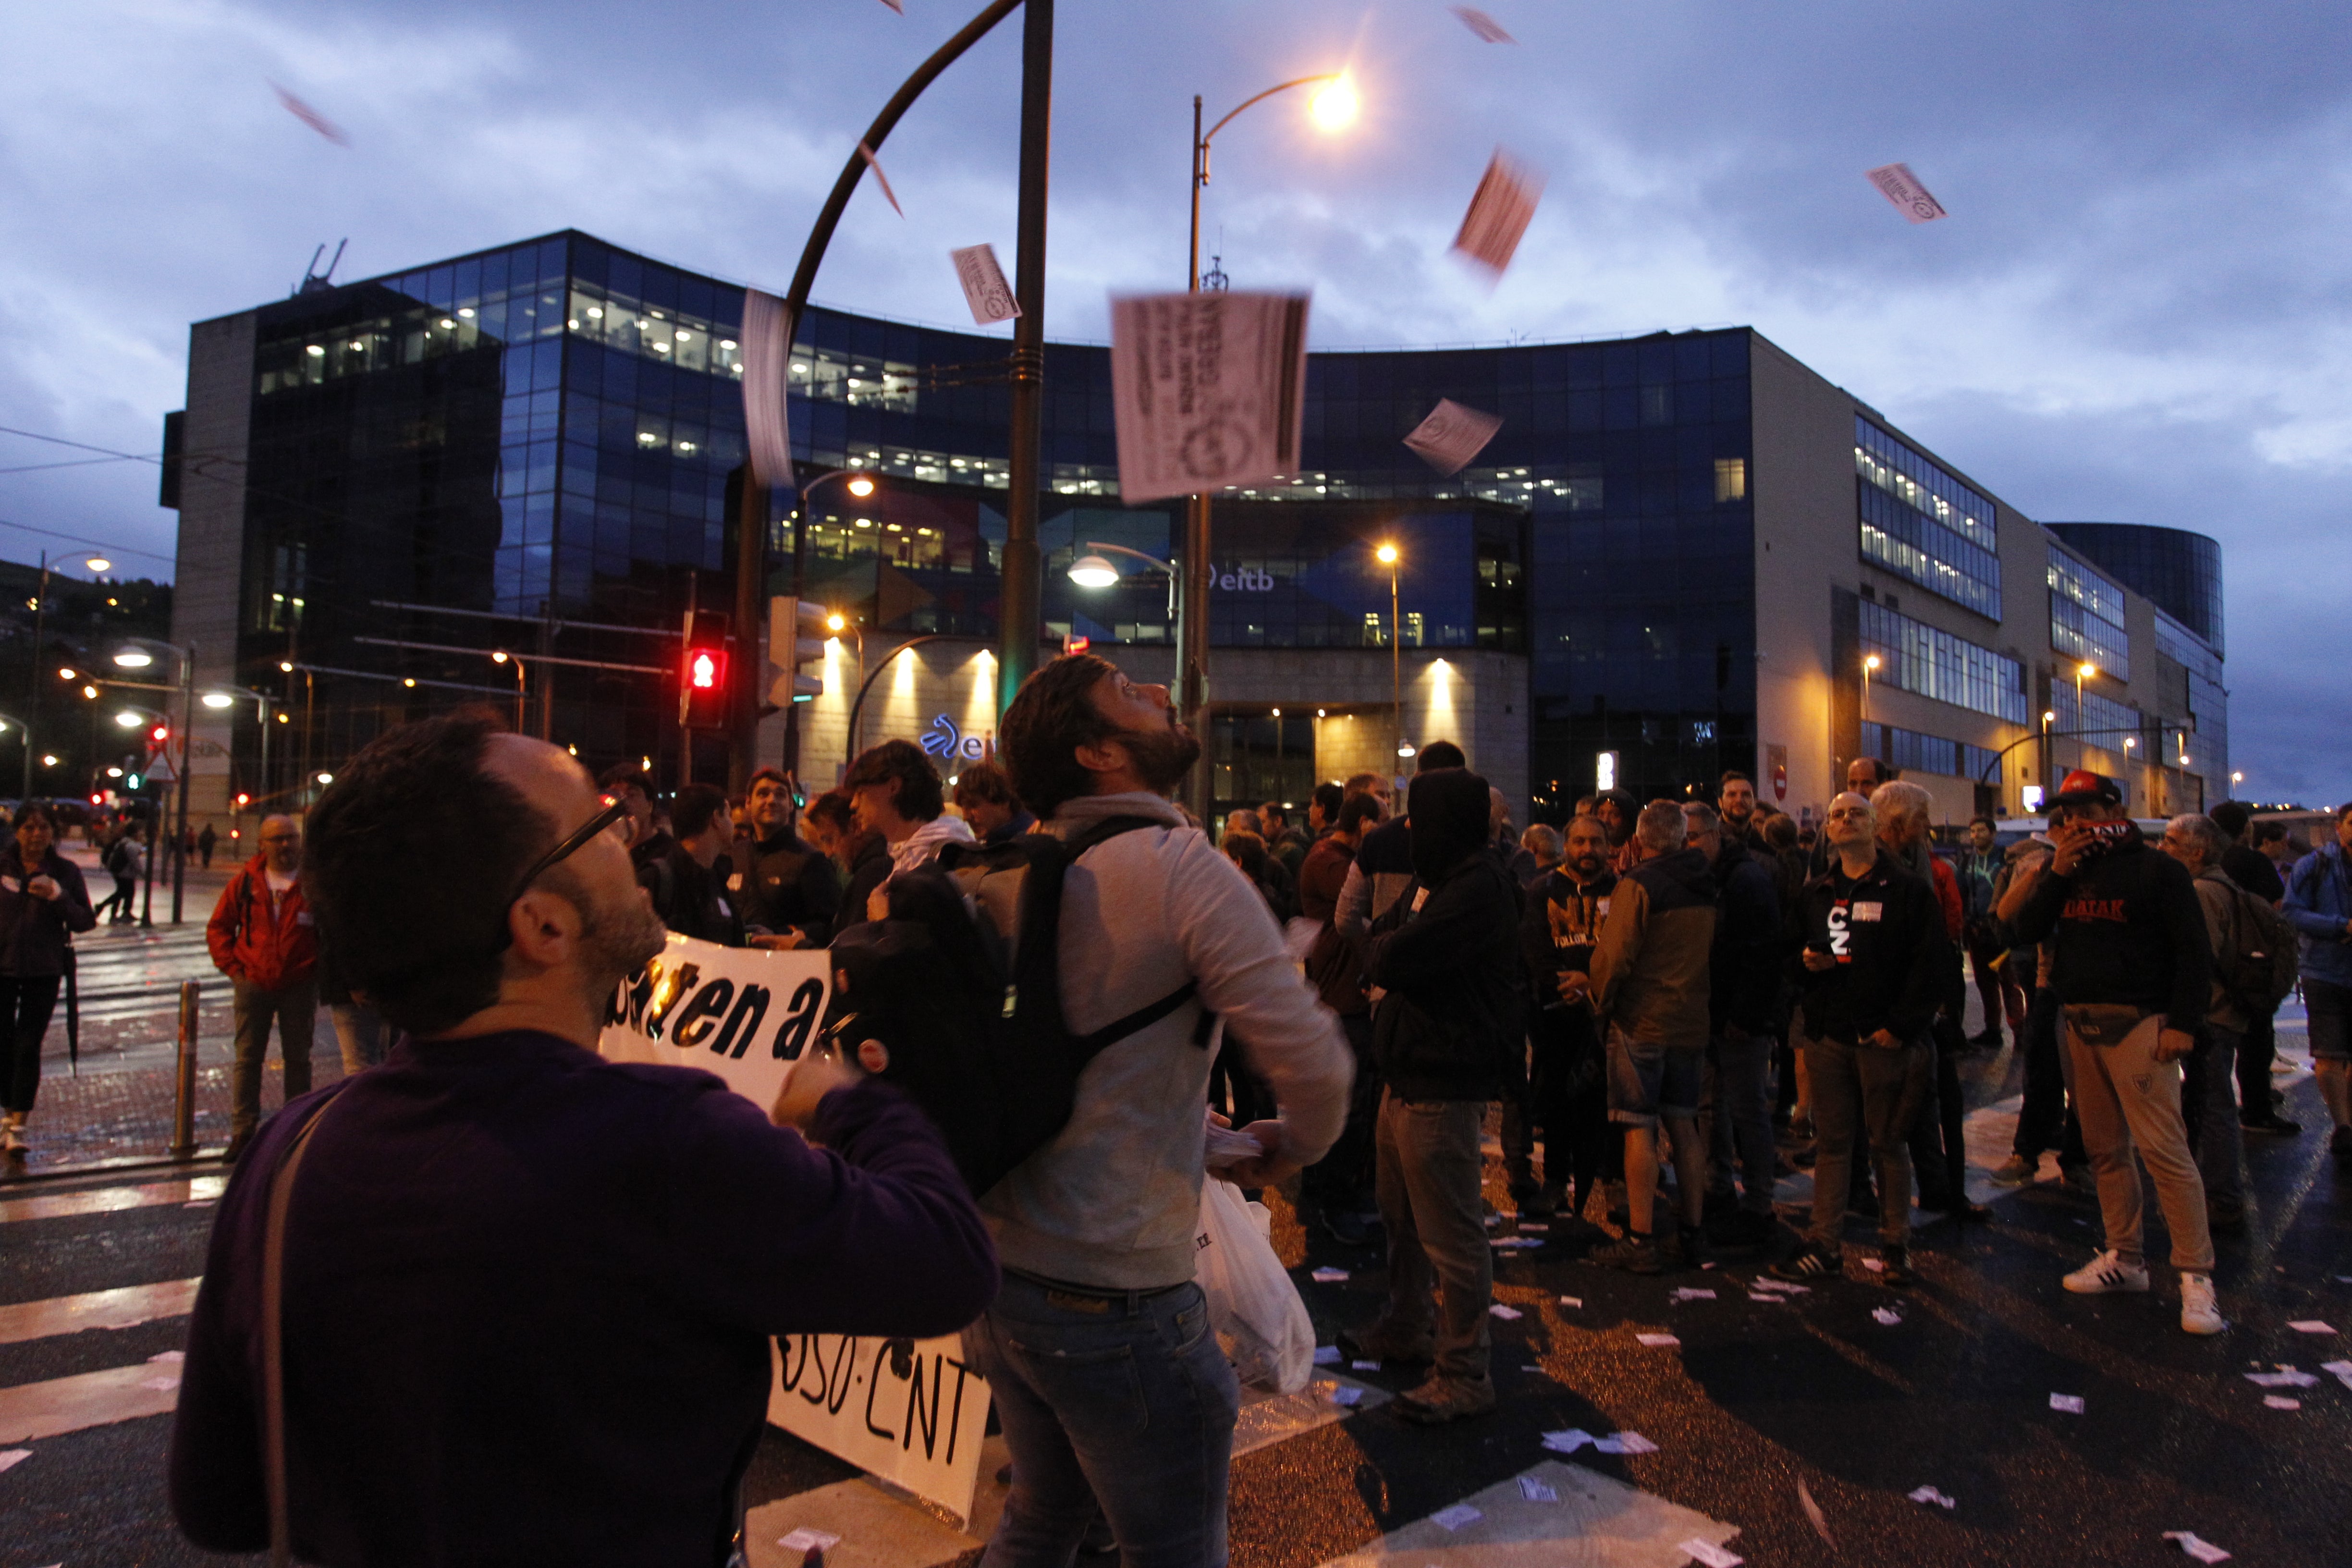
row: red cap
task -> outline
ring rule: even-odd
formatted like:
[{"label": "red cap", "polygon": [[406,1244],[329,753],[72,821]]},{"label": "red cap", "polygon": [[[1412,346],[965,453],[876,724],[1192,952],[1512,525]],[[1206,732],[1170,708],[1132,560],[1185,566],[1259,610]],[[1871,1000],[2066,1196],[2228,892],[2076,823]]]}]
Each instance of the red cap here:
[{"label": "red cap", "polygon": [[2116,804],[2121,801],[2121,791],[2112,780],[2088,770],[2077,769],[2065,775],[2053,804],[2065,805]]}]

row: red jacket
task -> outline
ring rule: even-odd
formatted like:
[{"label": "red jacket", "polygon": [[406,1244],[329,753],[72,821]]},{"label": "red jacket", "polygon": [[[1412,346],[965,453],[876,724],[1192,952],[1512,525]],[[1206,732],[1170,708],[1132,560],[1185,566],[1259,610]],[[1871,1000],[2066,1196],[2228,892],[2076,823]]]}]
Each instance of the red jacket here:
[{"label": "red jacket", "polygon": [[276,991],[311,981],[319,954],[312,916],[306,905],[299,882],[279,898],[274,921],[264,856],[257,854],[239,869],[226,886],[206,928],[207,943],[214,963],[225,973],[267,991]]}]

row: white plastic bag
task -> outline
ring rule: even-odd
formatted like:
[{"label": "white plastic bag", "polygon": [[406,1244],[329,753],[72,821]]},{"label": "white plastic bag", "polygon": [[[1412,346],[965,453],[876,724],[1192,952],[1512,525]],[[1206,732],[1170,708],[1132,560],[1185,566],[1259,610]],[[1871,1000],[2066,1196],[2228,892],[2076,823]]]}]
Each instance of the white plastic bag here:
[{"label": "white plastic bag", "polygon": [[1271,1214],[1261,1205],[1245,1201],[1235,1185],[1211,1176],[1203,1182],[1195,1271],[1221,1345],[1241,1380],[1287,1394],[1303,1389],[1311,1377],[1315,1346],[1312,1324],[1299,1295],[1270,1245]]}]

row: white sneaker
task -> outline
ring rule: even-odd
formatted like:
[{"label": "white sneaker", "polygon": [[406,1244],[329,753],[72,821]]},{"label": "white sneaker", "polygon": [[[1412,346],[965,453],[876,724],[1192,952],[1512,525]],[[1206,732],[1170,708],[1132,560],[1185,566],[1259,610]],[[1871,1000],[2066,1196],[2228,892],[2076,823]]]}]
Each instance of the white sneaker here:
[{"label": "white sneaker", "polygon": [[2184,1331],[2195,1335],[2215,1335],[2222,1332],[2229,1326],[2218,1311],[2214,1289],[2210,1274],[2183,1272],[2180,1277],[2181,1300],[2181,1325]]},{"label": "white sneaker", "polygon": [[2082,1268],[2065,1276],[2063,1282],[2065,1289],[2074,1293],[2094,1294],[2148,1291],[2150,1285],[2149,1277],[2144,1264],[2126,1262],[2116,1249],[2106,1249]]}]

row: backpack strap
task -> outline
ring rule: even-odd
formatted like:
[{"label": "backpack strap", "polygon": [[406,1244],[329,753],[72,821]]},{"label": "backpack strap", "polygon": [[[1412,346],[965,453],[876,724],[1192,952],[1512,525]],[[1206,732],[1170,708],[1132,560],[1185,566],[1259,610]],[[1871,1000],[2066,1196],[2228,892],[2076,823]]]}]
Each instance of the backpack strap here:
[{"label": "backpack strap", "polygon": [[[1103,1049],[1164,1019],[1198,996],[1197,982],[1190,979],[1174,992],[1087,1035],[1071,1037],[1073,1049],[1087,1060]],[[1063,866],[1074,864],[1087,850],[1130,831],[1173,826],[1162,818],[1138,815],[1106,817],[1073,838],[1063,841]],[[1204,1007],[1191,1040],[1196,1048],[1206,1048],[1213,1032],[1215,1016]]]}]

